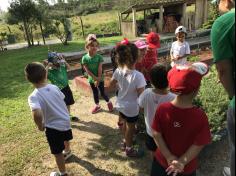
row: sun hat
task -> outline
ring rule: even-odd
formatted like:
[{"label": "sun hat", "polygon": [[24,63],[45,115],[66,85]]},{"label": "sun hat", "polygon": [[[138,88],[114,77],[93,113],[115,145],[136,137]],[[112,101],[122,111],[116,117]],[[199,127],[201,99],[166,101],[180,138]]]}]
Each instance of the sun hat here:
[{"label": "sun hat", "polygon": [[201,81],[203,77],[204,76],[208,73],[209,69],[209,67],[205,64],[201,62],[200,62],[189,65],[179,66],[175,66],[169,71],[168,76],[169,85],[171,92],[173,92],[177,94],[188,94],[196,90],[200,87]]},{"label": "sun hat", "polygon": [[153,32],[152,32],[148,34],[146,38],[147,43],[149,48],[156,49],[156,48],[160,48],[160,37],[157,33]]},{"label": "sun hat", "polygon": [[185,27],[184,26],[180,26],[178,27],[177,27],[175,31],[175,35],[181,32],[185,32],[183,33],[187,34],[187,31]]},{"label": "sun hat", "polygon": [[134,43],[138,49],[143,49],[148,47],[148,46],[145,41],[139,40],[138,40]]}]

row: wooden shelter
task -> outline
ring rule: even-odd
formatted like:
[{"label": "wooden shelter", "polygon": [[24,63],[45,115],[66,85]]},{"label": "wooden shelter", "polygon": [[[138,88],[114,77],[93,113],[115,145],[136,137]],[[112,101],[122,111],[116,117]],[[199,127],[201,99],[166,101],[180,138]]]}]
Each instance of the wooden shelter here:
[{"label": "wooden shelter", "polygon": [[[120,28],[123,36],[133,38],[138,36],[144,33],[148,33],[152,31],[160,33],[164,33],[173,32],[177,26],[182,25],[186,26],[188,30],[192,31],[191,30],[200,28],[203,23],[207,21],[208,15],[208,0],[154,0],[143,3],[137,3],[129,7],[124,11],[119,14]],[[194,4],[195,4],[195,13],[187,13],[187,7]],[[143,20],[137,19],[137,12],[143,12],[143,16],[144,16]],[[154,13],[151,12],[154,11]],[[132,14],[132,16],[129,15]]]}]

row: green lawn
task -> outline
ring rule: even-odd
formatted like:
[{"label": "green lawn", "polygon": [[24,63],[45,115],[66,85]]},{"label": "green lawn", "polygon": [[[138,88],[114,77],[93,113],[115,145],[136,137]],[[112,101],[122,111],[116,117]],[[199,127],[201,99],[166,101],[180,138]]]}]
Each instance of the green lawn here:
[{"label": "green lawn", "polygon": [[[1,82],[0,87],[0,156],[0,176],[21,175],[21,172],[26,165],[26,163],[36,163],[32,161],[38,160],[46,153],[48,152],[48,148],[42,133],[38,133],[33,123],[27,101],[27,97],[34,88],[24,79],[24,68],[27,63],[34,61],[41,61],[47,57],[47,46],[40,46],[38,47],[28,48],[4,52],[0,52],[0,71],[1,69],[0,78]],[[52,45],[50,48],[59,52],[76,51],[81,51],[84,47],[84,41],[77,41],[75,42],[71,42],[67,47],[60,44]],[[110,37],[112,38],[99,39],[102,46],[116,43],[117,41],[121,40],[121,37]],[[41,166],[33,166],[37,168]]]}]

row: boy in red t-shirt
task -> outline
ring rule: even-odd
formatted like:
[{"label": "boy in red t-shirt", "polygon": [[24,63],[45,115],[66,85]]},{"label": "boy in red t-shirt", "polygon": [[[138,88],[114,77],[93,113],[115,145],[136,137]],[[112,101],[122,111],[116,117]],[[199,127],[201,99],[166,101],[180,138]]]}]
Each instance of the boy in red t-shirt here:
[{"label": "boy in red t-shirt", "polygon": [[151,176],[166,176],[171,174],[174,176],[196,176],[197,164],[197,157],[203,147],[211,142],[211,136],[207,117],[203,110],[193,105],[193,99],[198,93],[200,86],[202,77],[208,72],[208,67],[202,63],[196,63],[190,66],[175,66],[168,74],[169,85],[171,91],[177,94],[177,96],[172,102],[161,104],[157,110],[152,126],[154,138],[158,148],[156,152],[152,167]]}]

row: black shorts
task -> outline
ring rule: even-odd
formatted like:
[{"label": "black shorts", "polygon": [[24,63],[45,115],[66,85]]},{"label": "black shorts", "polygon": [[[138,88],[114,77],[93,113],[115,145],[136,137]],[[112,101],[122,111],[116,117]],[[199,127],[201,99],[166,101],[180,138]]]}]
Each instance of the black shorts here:
[{"label": "black shorts", "polygon": [[134,117],[129,117],[120,112],[119,113],[120,117],[128,123],[136,123],[138,121],[139,115],[138,115]]},{"label": "black shorts", "polygon": [[157,146],[153,138],[154,137],[152,137],[147,134],[146,137],[146,143],[145,141],[146,145],[146,146],[148,149],[149,150],[153,152],[155,152],[157,148]]},{"label": "black shorts", "polygon": [[65,141],[69,141],[73,139],[72,130],[64,131],[60,131],[53,129],[49,128],[46,128],[46,133],[45,131],[47,139],[47,140],[49,144],[50,148],[52,154],[58,154],[63,153],[61,152],[65,149],[64,142]]},{"label": "black shorts", "polygon": [[60,91],[65,95],[65,96],[64,100],[67,106],[73,105],[75,103],[72,92],[69,86],[70,85],[67,86]]},{"label": "black shorts", "polygon": [[[152,165],[151,174],[150,176],[168,176],[166,171],[165,171],[166,169],[161,166],[158,161],[154,158]],[[194,173],[186,175],[180,174],[176,175],[179,176],[196,176],[196,170]]]}]

